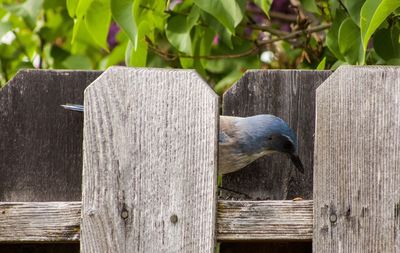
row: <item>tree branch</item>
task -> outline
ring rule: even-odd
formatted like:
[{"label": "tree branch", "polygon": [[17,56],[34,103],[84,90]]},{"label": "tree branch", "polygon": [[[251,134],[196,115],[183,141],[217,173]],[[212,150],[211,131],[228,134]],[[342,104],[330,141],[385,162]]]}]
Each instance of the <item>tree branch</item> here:
[{"label": "tree branch", "polygon": [[331,26],[330,22],[329,24],[325,24],[303,30],[296,31],[288,34],[284,36],[267,40],[258,42],[260,46],[261,45],[269,44],[271,43],[282,40],[287,40],[299,37],[300,36],[305,34],[309,34],[327,29],[331,27]]},{"label": "tree branch", "polygon": [[234,54],[218,55],[196,55],[176,54],[165,52],[152,45],[148,44],[148,47],[165,60],[170,61],[176,60],[177,58],[181,58],[202,59],[214,60],[221,59],[230,59],[239,58],[247,56],[252,55],[258,52],[258,47],[253,47],[243,52]]},{"label": "tree branch", "polygon": [[247,27],[251,28],[255,30],[265,31],[271,34],[278,36],[283,36],[288,34],[288,32],[283,31],[275,29],[270,26],[264,25],[257,25],[249,24]]},{"label": "tree branch", "polygon": [[271,18],[279,19],[283,21],[292,22],[297,22],[297,16],[295,15],[282,13],[278,12],[270,11],[269,15],[270,15]]}]

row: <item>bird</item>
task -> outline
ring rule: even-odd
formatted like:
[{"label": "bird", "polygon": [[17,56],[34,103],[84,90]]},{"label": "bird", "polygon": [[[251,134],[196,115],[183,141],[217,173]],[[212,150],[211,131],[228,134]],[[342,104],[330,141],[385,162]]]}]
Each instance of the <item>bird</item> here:
[{"label": "bird", "polygon": [[[219,119],[218,152],[218,174],[228,174],[242,169],[262,157],[277,153],[282,153],[287,155],[300,173],[304,174],[304,167],[298,155],[298,147],[296,134],[294,132],[284,120],[276,116],[269,114],[259,114],[254,116],[244,117],[238,117],[221,115]],[[61,106],[68,110],[83,112],[85,106],[76,104],[66,104]]]}]

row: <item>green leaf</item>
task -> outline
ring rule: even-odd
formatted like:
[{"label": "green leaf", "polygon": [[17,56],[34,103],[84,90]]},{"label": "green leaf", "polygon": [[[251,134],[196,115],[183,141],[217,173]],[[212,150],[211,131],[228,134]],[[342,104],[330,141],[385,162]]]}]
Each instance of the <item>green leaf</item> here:
[{"label": "green leaf", "polygon": [[[208,28],[199,27],[198,30],[202,29],[203,31],[202,36],[201,34],[201,39],[198,46],[195,49],[199,51],[199,55],[210,55],[212,43],[215,35],[215,32]],[[205,67],[206,65],[208,60],[204,59],[199,59],[202,66]]]},{"label": "green leaf", "polygon": [[11,12],[18,16],[22,17],[24,21],[31,30],[35,28],[38,17],[43,4],[43,0],[28,0],[21,4],[9,5],[4,5],[4,8],[10,12]]},{"label": "green leaf", "polygon": [[301,0],[301,4],[303,8],[307,11],[321,15],[321,11],[320,10],[316,4],[315,0]]},{"label": "green leaf", "polygon": [[254,3],[259,6],[268,17],[269,17],[269,11],[272,4],[272,0],[254,0]]},{"label": "green leaf", "polygon": [[[215,35],[215,32],[208,27],[198,26],[196,26],[194,32],[193,45],[194,43],[194,55],[197,56],[205,56],[210,55],[212,43],[213,39]],[[205,68],[209,60],[202,58],[196,58],[194,59],[193,60],[193,68],[195,68],[199,74],[203,76],[207,76],[207,74]]]},{"label": "green leaf", "polygon": [[363,5],[366,0],[343,0],[343,5],[345,6],[353,21],[353,22],[359,26],[360,22],[360,11]]},{"label": "green leaf", "polygon": [[364,64],[364,55],[362,46],[361,42],[360,31],[359,27],[354,23],[350,17],[347,17],[343,22],[340,27],[338,37],[339,46],[340,52],[344,57],[346,61],[351,64]]},{"label": "green leaf", "polygon": [[107,67],[119,64],[124,62],[125,58],[125,53],[127,46],[128,40],[127,42],[119,44],[114,48],[113,49],[106,59],[106,66],[104,67]]},{"label": "green leaf", "polygon": [[7,32],[11,31],[12,27],[12,25],[10,23],[6,22],[0,22],[0,40]]},{"label": "green leaf", "polygon": [[324,57],[318,65],[316,69],[319,70],[324,70],[326,65],[326,57]]},{"label": "green leaf", "polygon": [[383,59],[387,61],[394,58],[400,58],[400,44],[399,39],[400,35],[400,31],[397,27],[393,26],[393,27],[386,29],[381,29],[377,31],[374,35],[374,48],[377,54]]},{"label": "green leaf", "polygon": [[93,1],[87,13],[85,20],[86,25],[89,32],[93,40],[101,47],[106,50],[108,50],[107,41],[107,37],[111,19],[110,6],[103,2],[99,1]]},{"label": "green leaf", "polygon": [[343,56],[340,52],[338,40],[339,34],[339,29],[343,21],[346,17],[346,14],[343,12],[345,11],[337,10],[336,15],[333,20],[332,25],[327,34],[326,41],[327,46],[329,49],[337,59],[339,59],[343,61],[345,61],[345,60]]},{"label": "green leaf", "polygon": [[126,47],[125,61],[128,66],[137,67],[142,67],[146,66],[147,57],[147,53],[148,47],[146,43],[142,41],[139,41],[137,48],[135,50],[131,42],[129,41],[127,48]]},{"label": "green leaf", "polygon": [[192,55],[192,43],[190,35],[190,30],[192,29],[193,23],[192,25],[187,23],[187,20],[185,16],[181,15],[177,15],[172,17],[168,20],[168,22],[166,28],[166,36],[169,42],[177,49],[181,52],[183,52],[189,55]]},{"label": "green leaf", "polygon": [[214,89],[217,94],[223,94],[225,90],[226,90],[233,84],[241,78],[243,74],[242,72],[238,70],[234,70],[223,78],[215,85]]},{"label": "green leaf", "polygon": [[[178,13],[185,13],[187,9],[192,8],[193,2],[193,0],[185,0],[185,1],[178,2],[180,1],[174,1],[176,2],[173,6],[169,5],[168,8],[174,7],[172,9],[172,10]],[[169,3],[172,1],[168,1]]]},{"label": "green leaf", "polygon": [[79,30],[80,31],[82,29],[81,26],[83,20],[82,16],[81,18],[75,18],[74,20],[74,24],[72,34],[71,44],[74,44],[77,36]]},{"label": "green leaf", "polygon": [[243,17],[243,9],[240,2],[236,0],[220,0],[216,1],[204,0],[194,0],[194,3],[203,10],[207,12],[213,16],[221,23],[233,34],[235,33],[235,27],[242,21]]},{"label": "green leaf", "polygon": [[91,61],[87,56],[79,55],[71,55],[64,60],[62,64],[65,68],[70,69],[92,69],[93,66],[92,65]]},{"label": "green leaf", "polygon": [[400,7],[400,0],[367,0],[361,9],[360,25],[361,31],[362,43],[365,52],[368,45],[369,40],[372,35],[376,30],[389,15],[398,8]]},{"label": "green leaf", "polygon": [[79,0],[68,0],[66,1],[68,13],[70,17],[75,17],[76,11],[76,9],[78,5]]},{"label": "green leaf", "polygon": [[400,58],[393,58],[389,60],[386,62],[386,64],[391,65],[400,65]]},{"label": "green leaf", "polygon": [[208,23],[210,28],[216,32],[219,36],[223,43],[231,49],[233,49],[232,39],[232,33],[216,19],[211,15],[205,12],[202,12],[202,18],[206,21],[204,22]]},{"label": "green leaf", "polygon": [[111,0],[111,10],[112,16],[121,28],[128,36],[134,48],[137,48],[138,40],[137,34],[138,32],[137,25],[134,18],[133,13],[133,0],[122,0],[114,1],[116,0]]},{"label": "green leaf", "polygon": [[148,51],[148,46],[145,40],[145,34],[149,35],[149,34],[152,29],[153,28],[149,25],[148,21],[144,20],[145,21],[142,21],[138,28],[138,43],[136,49],[135,46],[134,48],[132,43],[128,43],[128,46],[126,52],[125,60],[128,66],[130,66],[141,67],[146,66]]},{"label": "green leaf", "polygon": [[78,4],[76,8],[75,14],[77,18],[81,18],[86,15],[86,13],[88,10],[93,1],[94,0],[79,0]]},{"label": "green leaf", "polygon": [[187,17],[187,26],[189,27],[193,27],[199,20],[200,14],[200,10],[197,6],[193,6],[188,16]]},{"label": "green leaf", "polygon": [[348,65],[346,62],[338,60],[339,61],[337,61],[332,65],[331,70],[335,70],[341,66],[344,65]]}]

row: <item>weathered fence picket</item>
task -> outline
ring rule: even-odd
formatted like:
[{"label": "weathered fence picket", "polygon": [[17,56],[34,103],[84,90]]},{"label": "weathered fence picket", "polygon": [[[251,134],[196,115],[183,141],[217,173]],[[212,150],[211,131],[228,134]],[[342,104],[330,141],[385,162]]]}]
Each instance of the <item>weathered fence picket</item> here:
[{"label": "weathered fence picket", "polygon": [[158,69],[137,69],[118,67],[112,67],[105,72],[85,90],[85,99],[83,155],[83,175],[81,249],[82,253],[95,252],[213,252],[215,239],[216,187],[218,127],[218,97],[212,90],[194,71]]},{"label": "weathered fence picket", "polygon": [[317,89],[314,182],[314,223],[313,252],[317,253],[338,252],[349,252],[353,253],[370,252],[400,253],[400,67],[341,67],[336,71]]},{"label": "weathered fence picket", "polygon": [[97,71],[55,71],[21,70],[0,92],[0,201],[5,202],[28,201],[75,201],[81,199],[82,157],[82,134],[83,122],[81,114],[67,113],[59,105],[68,102],[83,103],[83,91],[85,87],[98,77],[101,72]]}]

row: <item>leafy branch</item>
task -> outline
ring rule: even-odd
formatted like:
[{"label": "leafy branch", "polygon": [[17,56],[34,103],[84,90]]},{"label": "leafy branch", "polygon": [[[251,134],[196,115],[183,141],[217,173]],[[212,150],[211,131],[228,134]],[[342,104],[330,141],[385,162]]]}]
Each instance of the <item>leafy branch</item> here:
[{"label": "leafy branch", "polygon": [[260,52],[260,46],[273,43],[278,41],[285,40],[290,40],[304,35],[308,35],[313,33],[322,31],[331,27],[331,24],[323,24],[318,26],[301,30],[295,31],[290,33],[286,33],[281,37],[282,33],[275,32],[272,28],[264,26],[257,26],[251,25],[250,27],[265,31],[274,31],[270,33],[273,34],[273,33],[279,37],[271,39],[262,41],[255,42],[256,45],[245,51],[239,53],[218,55],[194,55],[180,54],[170,53],[161,49],[156,47],[149,39],[146,39],[149,48],[158,55],[164,59],[168,61],[173,61],[179,58],[204,59],[210,60],[227,59],[232,59],[244,57],[256,54]]}]

